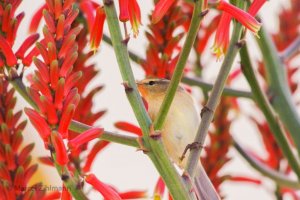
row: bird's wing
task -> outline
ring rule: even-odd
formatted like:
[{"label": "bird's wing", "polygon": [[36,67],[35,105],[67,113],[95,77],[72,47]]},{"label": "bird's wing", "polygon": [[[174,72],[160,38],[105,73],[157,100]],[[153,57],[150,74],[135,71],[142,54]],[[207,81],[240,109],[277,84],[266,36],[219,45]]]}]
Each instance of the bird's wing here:
[{"label": "bird's wing", "polygon": [[200,163],[197,168],[197,170],[195,178],[195,188],[199,196],[200,200],[220,200],[220,198],[214,187],[211,182],[204,169]]}]

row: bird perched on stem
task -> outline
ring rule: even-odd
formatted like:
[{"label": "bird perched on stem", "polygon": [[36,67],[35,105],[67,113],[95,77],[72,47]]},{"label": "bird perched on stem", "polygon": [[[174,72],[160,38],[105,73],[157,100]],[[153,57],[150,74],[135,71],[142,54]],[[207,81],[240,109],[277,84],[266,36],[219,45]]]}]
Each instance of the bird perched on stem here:
[{"label": "bird perched on stem", "polygon": [[[183,153],[190,144],[193,144],[200,121],[200,115],[197,109],[197,107],[192,97],[183,87],[179,86],[177,89],[176,93],[166,118],[161,134],[163,144],[171,160],[181,168],[185,167],[187,160],[182,157]],[[160,107],[165,97],[170,81],[166,79],[144,79],[144,80],[137,82],[138,89],[148,105],[148,111],[150,118],[154,121],[159,113]],[[196,178],[194,183],[198,196],[202,200],[217,200],[220,198],[211,183],[199,161],[199,165]]]}]

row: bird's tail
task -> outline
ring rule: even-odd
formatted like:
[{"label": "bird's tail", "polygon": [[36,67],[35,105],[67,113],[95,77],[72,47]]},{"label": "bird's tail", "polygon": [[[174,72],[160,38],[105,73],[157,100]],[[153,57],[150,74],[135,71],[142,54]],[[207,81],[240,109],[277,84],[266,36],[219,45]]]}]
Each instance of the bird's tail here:
[{"label": "bird's tail", "polygon": [[211,182],[204,169],[200,163],[197,168],[197,170],[196,175],[194,180],[195,184],[195,188],[196,192],[199,197],[200,200],[220,200],[220,198],[214,187]]}]

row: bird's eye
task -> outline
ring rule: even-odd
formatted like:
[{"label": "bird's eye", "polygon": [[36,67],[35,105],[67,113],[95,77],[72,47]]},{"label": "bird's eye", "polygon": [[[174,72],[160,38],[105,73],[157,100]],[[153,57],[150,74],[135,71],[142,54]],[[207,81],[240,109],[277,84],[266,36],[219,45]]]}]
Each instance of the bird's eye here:
[{"label": "bird's eye", "polygon": [[149,81],[148,84],[152,86],[153,85],[157,82],[153,81]]}]

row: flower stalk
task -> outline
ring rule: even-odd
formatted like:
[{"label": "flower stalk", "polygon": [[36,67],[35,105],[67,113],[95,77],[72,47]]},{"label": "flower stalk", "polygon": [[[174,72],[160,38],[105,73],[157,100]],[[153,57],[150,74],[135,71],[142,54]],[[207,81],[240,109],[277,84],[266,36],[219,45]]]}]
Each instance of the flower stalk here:
[{"label": "flower stalk", "polygon": [[[200,146],[203,146],[209,127],[214,115],[214,113],[218,104],[224,88],[229,73],[232,65],[236,56],[243,44],[243,41],[240,41],[241,32],[242,30],[242,26],[235,22],[232,37],[229,46],[228,51],[225,57],[212,90],[207,103],[202,110],[201,113],[202,118],[195,140]],[[198,164],[201,151],[201,148],[197,149],[191,149],[186,168],[185,169],[192,179],[195,175],[196,168]]]}]

